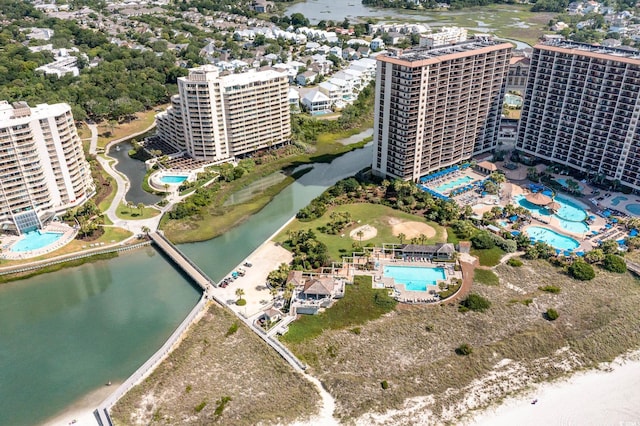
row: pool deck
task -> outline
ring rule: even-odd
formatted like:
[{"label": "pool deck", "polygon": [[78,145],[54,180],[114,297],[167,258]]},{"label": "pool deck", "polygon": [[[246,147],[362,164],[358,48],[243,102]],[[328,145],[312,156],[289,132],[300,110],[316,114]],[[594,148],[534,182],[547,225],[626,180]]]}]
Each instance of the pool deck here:
[{"label": "pool deck", "polygon": [[40,232],[46,232],[63,233],[62,237],[53,243],[38,249],[19,252],[14,252],[10,250],[11,246],[22,239],[24,237],[18,236],[3,236],[3,250],[0,258],[8,260],[19,260],[37,257],[54,251],[64,246],[73,240],[77,234],[77,230],[61,223],[50,223],[43,228]]},{"label": "pool deck", "polygon": [[455,263],[451,262],[441,262],[437,261],[433,262],[428,260],[406,261],[395,259],[381,259],[373,277],[373,286],[393,289],[393,297],[401,302],[408,303],[432,303],[441,301],[436,291],[440,290],[438,286],[427,286],[427,291],[415,291],[407,290],[404,284],[396,284],[393,278],[383,276],[384,266],[402,266],[413,267],[436,268],[443,268],[445,272],[445,282],[449,282],[454,278],[463,279],[462,272],[454,270]]},{"label": "pool deck", "polygon": [[448,189],[442,192],[443,195],[447,195],[453,190],[486,178],[486,176],[478,173],[470,168],[453,172],[439,179],[429,182],[425,185],[431,189],[439,192],[436,188],[440,186],[464,177],[468,177],[472,180]]}]

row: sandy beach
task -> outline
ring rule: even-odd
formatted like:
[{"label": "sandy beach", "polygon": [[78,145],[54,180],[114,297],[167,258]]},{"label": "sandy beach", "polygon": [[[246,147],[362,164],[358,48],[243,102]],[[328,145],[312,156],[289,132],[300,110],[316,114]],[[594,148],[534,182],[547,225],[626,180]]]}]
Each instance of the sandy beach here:
[{"label": "sandy beach", "polygon": [[[121,383],[112,383],[112,386],[103,386],[98,388],[76,401],[60,413],[46,421],[42,426],[64,426],[72,424],[75,426],[93,426],[98,424],[93,414],[93,412],[103,400],[105,400]],[[71,423],[75,420],[75,423]]]},{"label": "sandy beach", "polygon": [[[474,415],[471,421],[465,423],[469,425],[517,425],[521,426],[546,424],[553,425],[640,425],[640,351],[624,357],[617,358],[613,363],[602,365],[600,370],[595,370],[578,373],[564,381],[540,384],[525,396],[507,399],[499,406]],[[538,403],[531,404],[536,398]]]}]

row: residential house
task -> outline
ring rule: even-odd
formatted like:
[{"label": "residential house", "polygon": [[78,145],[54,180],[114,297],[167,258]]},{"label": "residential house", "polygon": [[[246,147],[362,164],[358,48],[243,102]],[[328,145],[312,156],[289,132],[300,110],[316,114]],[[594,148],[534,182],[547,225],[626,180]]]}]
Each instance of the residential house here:
[{"label": "residential house", "polygon": [[357,52],[360,58],[369,56],[371,52],[371,49],[367,46],[360,46],[357,50]]},{"label": "residential house", "polygon": [[300,96],[299,92],[296,88],[290,87],[288,94],[288,98],[290,107],[292,111],[299,111]]},{"label": "residential house", "polygon": [[296,83],[302,86],[306,86],[315,83],[318,77],[318,73],[314,71],[308,70],[296,76]]},{"label": "residential house", "polygon": [[356,50],[350,47],[348,48],[343,49],[342,54],[342,58],[345,60],[349,60],[349,61],[357,59],[361,58],[360,57]]},{"label": "residential house", "polygon": [[323,82],[318,85],[318,90],[322,93],[329,97],[332,105],[336,103],[337,101],[342,100],[342,89],[338,86],[328,81],[327,82]]},{"label": "residential house", "polygon": [[370,48],[375,51],[384,49],[385,47],[384,41],[379,37],[377,37],[372,40],[370,44]]},{"label": "residential house", "polygon": [[342,58],[342,55],[343,51],[341,47],[337,46],[333,46],[328,53],[336,56],[339,58]]},{"label": "residential house", "polygon": [[331,111],[331,101],[329,97],[315,88],[305,94],[302,98],[301,103],[306,108],[308,112],[313,113],[326,113]]}]

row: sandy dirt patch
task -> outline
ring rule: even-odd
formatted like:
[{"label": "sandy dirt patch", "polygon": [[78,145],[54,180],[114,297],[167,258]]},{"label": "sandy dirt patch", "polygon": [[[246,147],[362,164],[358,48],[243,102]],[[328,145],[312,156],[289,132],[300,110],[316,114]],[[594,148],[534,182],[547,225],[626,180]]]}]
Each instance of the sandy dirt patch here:
[{"label": "sandy dirt patch", "polygon": [[392,232],[394,236],[398,236],[400,233],[404,234],[407,239],[417,238],[421,235],[424,235],[428,238],[433,238],[436,234],[436,230],[432,227],[427,224],[419,222],[414,221],[410,221],[402,222],[395,218],[389,220],[389,223],[392,227]]},{"label": "sandy dirt patch", "polygon": [[[376,228],[372,226],[367,224],[354,229],[348,234],[352,239],[360,241],[370,240],[376,236],[378,232]],[[363,235],[357,235],[361,230]]]}]

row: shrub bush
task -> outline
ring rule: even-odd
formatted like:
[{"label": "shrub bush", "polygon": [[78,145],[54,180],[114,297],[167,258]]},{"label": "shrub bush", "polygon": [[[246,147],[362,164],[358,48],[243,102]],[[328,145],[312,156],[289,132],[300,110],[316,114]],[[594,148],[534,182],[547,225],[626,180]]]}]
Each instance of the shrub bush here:
[{"label": "shrub bush", "polygon": [[245,299],[239,299],[236,301],[236,305],[239,306],[245,306],[247,302],[246,301]]},{"label": "shrub bush", "polygon": [[510,258],[507,262],[508,265],[514,267],[520,267],[524,264],[523,263],[520,259],[514,258]]},{"label": "shrub bush", "polygon": [[387,381],[385,380],[384,380],[381,382],[381,386],[383,390],[385,390],[389,388],[389,385]]},{"label": "shrub bush", "polygon": [[539,290],[550,293],[555,294],[556,294],[560,293],[561,289],[560,287],[553,285],[545,285],[547,286],[543,286],[539,287]]},{"label": "shrub bush", "polygon": [[578,280],[585,281],[592,280],[595,276],[595,271],[591,265],[581,260],[576,260],[573,264],[569,266],[568,271],[569,275],[574,278]]},{"label": "shrub bush", "polygon": [[550,320],[548,321],[553,321],[557,319],[559,316],[558,312],[554,309],[553,308],[549,308],[546,312],[545,315],[546,319]]},{"label": "shrub bush", "polygon": [[237,321],[235,321],[229,328],[227,331],[225,336],[228,337],[236,333],[238,329],[239,325]]},{"label": "shrub bush", "polygon": [[454,350],[457,355],[464,356],[470,355],[473,351],[473,349],[470,345],[465,343],[466,344],[462,344]]},{"label": "shrub bush", "polygon": [[626,264],[623,258],[617,255],[611,254],[607,254],[604,258],[603,264],[602,265],[605,270],[616,273],[624,273],[627,269]]},{"label": "shrub bush", "polygon": [[487,299],[475,293],[470,293],[460,304],[460,311],[464,312],[470,310],[479,312],[483,312],[490,308],[491,302]]},{"label": "shrub bush", "polygon": [[494,247],[495,243],[491,236],[488,232],[484,231],[475,235],[471,240],[473,247],[477,249],[489,249]]}]

